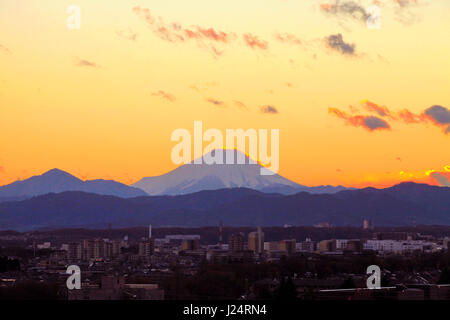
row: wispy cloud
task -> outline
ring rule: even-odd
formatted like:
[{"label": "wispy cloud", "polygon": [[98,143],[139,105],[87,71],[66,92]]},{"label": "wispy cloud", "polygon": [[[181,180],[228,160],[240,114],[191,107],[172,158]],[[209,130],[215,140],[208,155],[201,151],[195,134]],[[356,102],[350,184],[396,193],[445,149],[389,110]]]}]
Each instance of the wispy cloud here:
[{"label": "wispy cloud", "polygon": [[295,35],[287,33],[276,33],[274,36],[277,41],[284,43],[298,45],[302,45],[303,43],[303,41]]},{"label": "wispy cloud", "polygon": [[237,100],[233,100],[233,104],[240,108],[241,109],[247,109],[247,106],[242,102]]},{"label": "wispy cloud", "polygon": [[[442,131],[446,134],[450,134],[450,110],[447,108],[439,105],[435,105],[424,110],[424,112],[417,114],[407,109],[404,109],[397,112],[392,110],[387,107],[365,99],[360,102],[363,108],[370,113],[376,114],[377,118],[387,123],[386,121],[380,118],[386,118],[390,120],[402,122],[406,124],[431,123],[436,126],[442,128]],[[349,108],[352,115],[345,114],[345,112],[335,108],[330,108],[328,112],[352,124],[359,126],[359,124],[365,116],[359,114],[359,109],[350,105]]]},{"label": "wispy cloud", "polygon": [[275,106],[271,105],[264,105],[266,106],[261,106],[260,109],[261,113],[270,114],[278,114],[279,112],[277,108]]},{"label": "wispy cloud", "polygon": [[134,41],[136,41],[138,34],[130,29],[126,30],[116,30],[115,32],[118,37],[129,40]]},{"label": "wispy cloud", "polygon": [[206,101],[216,106],[225,106],[225,102],[223,101],[212,98],[207,98]]},{"label": "wispy cloud", "polygon": [[160,90],[151,94],[153,95],[151,96],[157,96],[167,100],[171,102],[174,102],[176,99],[177,98],[173,95],[162,90]]},{"label": "wispy cloud", "polygon": [[1,44],[0,45],[0,51],[2,51],[6,53],[11,53],[11,51],[5,46]]},{"label": "wispy cloud", "polygon": [[75,61],[75,65],[81,67],[97,68],[101,68],[100,67],[97,63],[83,59],[76,58]]},{"label": "wispy cloud", "polygon": [[365,115],[350,115],[336,108],[329,108],[329,114],[330,114],[344,120],[347,124],[356,127],[362,127],[368,131],[385,130],[390,130],[391,128],[389,124],[384,120],[380,118],[375,116]]},{"label": "wispy cloud", "polygon": [[217,46],[227,44],[235,40],[236,36],[234,33],[217,30],[211,27],[206,28],[201,26],[183,27],[182,24],[177,22],[167,23],[160,17],[154,17],[148,8],[143,8],[136,6],[132,10],[146,22],[148,26],[156,36],[165,41],[177,43],[182,43],[191,40],[196,41],[199,47],[206,49],[216,57],[221,56],[224,52]]}]

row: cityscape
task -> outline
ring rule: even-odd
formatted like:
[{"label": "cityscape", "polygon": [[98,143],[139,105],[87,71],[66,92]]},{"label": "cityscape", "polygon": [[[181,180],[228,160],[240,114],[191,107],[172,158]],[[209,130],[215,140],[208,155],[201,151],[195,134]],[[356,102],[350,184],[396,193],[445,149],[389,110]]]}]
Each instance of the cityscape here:
[{"label": "cityscape", "polygon": [[[289,226],[262,229],[224,227],[220,221],[217,227],[194,229],[153,229],[150,224],[144,237],[145,228],[92,230],[76,229],[22,233],[0,231],[0,298],[54,299],[67,300],[189,300],[206,299],[252,301],[272,299],[309,300],[448,300],[450,296],[450,272],[448,265],[450,258],[448,227],[375,228],[369,220],[364,220],[361,227],[338,228],[326,223],[301,228]],[[372,290],[366,287],[367,274],[364,269],[373,264],[379,264],[382,272],[380,289]],[[67,267],[77,265],[81,271],[81,289],[70,290],[66,287]],[[312,234],[316,239],[306,238],[270,239],[293,234]],[[352,233],[362,238],[323,238],[332,233],[336,235]],[[215,281],[218,286],[211,287],[208,281]],[[96,232],[110,237],[95,237]],[[120,237],[114,235],[130,233]]]}]

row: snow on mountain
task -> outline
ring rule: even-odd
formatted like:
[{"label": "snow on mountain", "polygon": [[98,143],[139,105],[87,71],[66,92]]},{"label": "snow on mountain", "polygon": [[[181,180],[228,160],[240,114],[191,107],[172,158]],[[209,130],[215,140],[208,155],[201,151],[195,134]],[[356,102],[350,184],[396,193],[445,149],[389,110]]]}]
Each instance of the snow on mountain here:
[{"label": "snow on mountain", "polygon": [[[172,171],[161,176],[149,177],[144,178],[132,185],[143,190],[151,195],[173,195],[186,194],[204,190],[212,190],[226,188],[234,188],[241,187],[248,188],[265,192],[274,192],[286,194],[290,194],[302,191],[310,191],[314,193],[330,193],[342,190],[342,186],[334,191],[334,187],[327,186],[319,188],[314,192],[314,188],[309,188],[289,180],[277,174],[269,175],[260,175],[262,166],[256,163],[251,163],[250,158],[239,151],[235,150],[223,150],[224,164],[195,164],[192,162],[179,167]],[[237,164],[237,160],[238,153],[245,158],[245,164]],[[226,164],[225,161],[230,155],[235,158],[234,164]],[[208,155],[214,154],[215,150]]]}]

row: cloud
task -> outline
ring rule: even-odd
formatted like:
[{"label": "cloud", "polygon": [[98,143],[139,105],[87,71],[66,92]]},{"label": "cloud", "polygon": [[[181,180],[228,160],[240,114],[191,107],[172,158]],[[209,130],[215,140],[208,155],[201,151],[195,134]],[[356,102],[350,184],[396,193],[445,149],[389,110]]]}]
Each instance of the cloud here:
[{"label": "cloud", "polygon": [[271,114],[278,114],[279,112],[275,106],[270,105],[260,106],[260,110],[262,113]]},{"label": "cloud", "polygon": [[[414,124],[430,122],[436,126],[440,127],[446,135],[450,133],[450,110],[447,108],[439,105],[435,105],[425,110],[424,112],[417,114],[407,109],[396,112],[391,110],[387,107],[365,99],[361,101],[362,106],[368,111],[375,114],[380,117],[387,118],[391,120],[398,121],[408,124]],[[352,118],[343,112],[333,108],[331,113],[344,119]],[[354,114],[359,112],[357,108],[349,106],[351,113]]]},{"label": "cloud", "polygon": [[247,109],[247,106],[242,102],[241,101],[233,100],[233,103],[238,107],[242,109]]},{"label": "cloud", "polygon": [[447,172],[433,172],[429,175],[441,186],[450,187],[450,174]]},{"label": "cloud", "polygon": [[206,101],[214,105],[219,106],[224,106],[225,104],[225,102],[224,101],[216,100],[218,99],[209,98],[207,99],[206,100]]},{"label": "cloud", "polygon": [[128,30],[119,30],[115,31],[116,35],[120,37],[121,38],[133,41],[136,41],[138,34],[134,32],[130,29]]},{"label": "cloud", "polygon": [[278,33],[276,34],[275,35],[275,39],[283,43],[285,43],[297,45],[302,45],[303,43],[303,41],[299,38],[292,34],[284,33],[282,34]]},{"label": "cloud", "polygon": [[336,51],[344,55],[353,56],[357,55],[356,54],[355,49],[356,45],[354,44],[346,43],[343,39],[343,38],[342,34],[338,33],[339,34],[328,35],[330,36],[325,37],[325,42],[327,46],[331,49]]},{"label": "cloud", "polygon": [[407,124],[419,123],[423,121],[422,117],[419,115],[417,115],[410,111],[406,109],[399,111],[397,115],[400,120]]},{"label": "cloud", "polygon": [[329,108],[329,114],[333,115],[339,118],[344,120],[349,125],[356,127],[362,127],[367,130],[371,131],[382,130],[390,130],[390,125],[384,120],[380,118],[374,116],[358,115],[354,115],[354,116],[346,114],[345,112],[340,110],[336,108]]},{"label": "cloud", "polygon": [[133,12],[145,21],[154,34],[162,40],[174,43],[181,43],[190,40],[195,40],[199,47],[207,49],[216,57],[222,55],[223,51],[219,50],[213,43],[219,43],[224,44],[228,43],[234,39],[235,35],[231,33],[227,33],[223,31],[216,30],[212,28],[205,28],[198,26],[194,26],[189,28],[185,28],[179,23],[167,23],[160,17],[157,18],[153,16],[148,8],[142,8],[138,6],[133,8]]},{"label": "cloud", "polygon": [[368,100],[364,100],[360,103],[362,103],[365,109],[371,112],[375,112],[376,113],[380,116],[385,117],[394,118],[390,111],[387,107],[379,105],[375,103]]},{"label": "cloud", "polygon": [[325,13],[331,15],[341,17],[348,17],[358,21],[365,22],[369,19],[369,15],[363,7],[359,4],[353,1],[341,2],[336,0],[335,4],[320,4],[320,10]]},{"label": "cloud", "polygon": [[268,48],[268,42],[264,40],[261,40],[256,36],[249,33],[245,33],[247,34],[243,34],[243,37],[245,44],[253,49],[258,48],[256,49],[267,50]]},{"label": "cloud", "polygon": [[434,105],[424,111],[424,115],[434,124],[443,128],[444,133],[446,134],[450,133],[450,111],[448,108],[438,105]]},{"label": "cloud", "polygon": [[171,102],[174,102],[176,99],[177,98],[173,95],[162,90],[160,90],[151,94],[153,95],[151,96],[157,96],[165,99]]},{"label": "cloud", "polygon": [[2,166],[0,166],[0,173],[5,173],[5,168]]},{"label": "cloud", "polygon": [[99,68],[100,68],[100,66],[94,62],[83,59],[78,59],[77,57],[75,64],[77,66],[82,67]]},{"label": "cloud", "polygon": [[6,52],[7,53],[11,53],[11,51],[5,46],[1,44],[0,45],[0,51]]}]

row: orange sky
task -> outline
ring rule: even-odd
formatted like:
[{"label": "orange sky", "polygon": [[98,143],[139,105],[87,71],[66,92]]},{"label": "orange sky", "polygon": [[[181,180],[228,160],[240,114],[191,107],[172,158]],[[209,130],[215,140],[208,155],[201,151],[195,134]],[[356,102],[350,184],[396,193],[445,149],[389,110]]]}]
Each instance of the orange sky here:
[{"label": "orange sky", "polygon": [[[204,128],[280,129],[280,174],[296,182],[306,185],[384,186],[410,180],[437,183],[426,171],[447,172],[444,167],[450,164],[450,134],[445,134],[446,126],[425,112],[435,104],[448,111],[450,104],[450,19],[450,1],[430,1],[380,1],[382,29],[369,29],[360,11],[346,12],[333,1],[319,0],[216,1],[198,0],[193,1],[171,0],[166,1],[46,0],[12,1],[0,0],[0,186],[58,167],[84,179],[103,178],[132,183],[146,176],[160,175],[174,169],[170,156],[174,142],[170,141],[171,132],[180,127],[193,131],[193,120],[202,120]],[[81,7],[81,29],[68,30],[66,9],[72,3]],[[374,1],[355,1],[364,9]],[[262,113],[268,105],[278,113]]]}]

